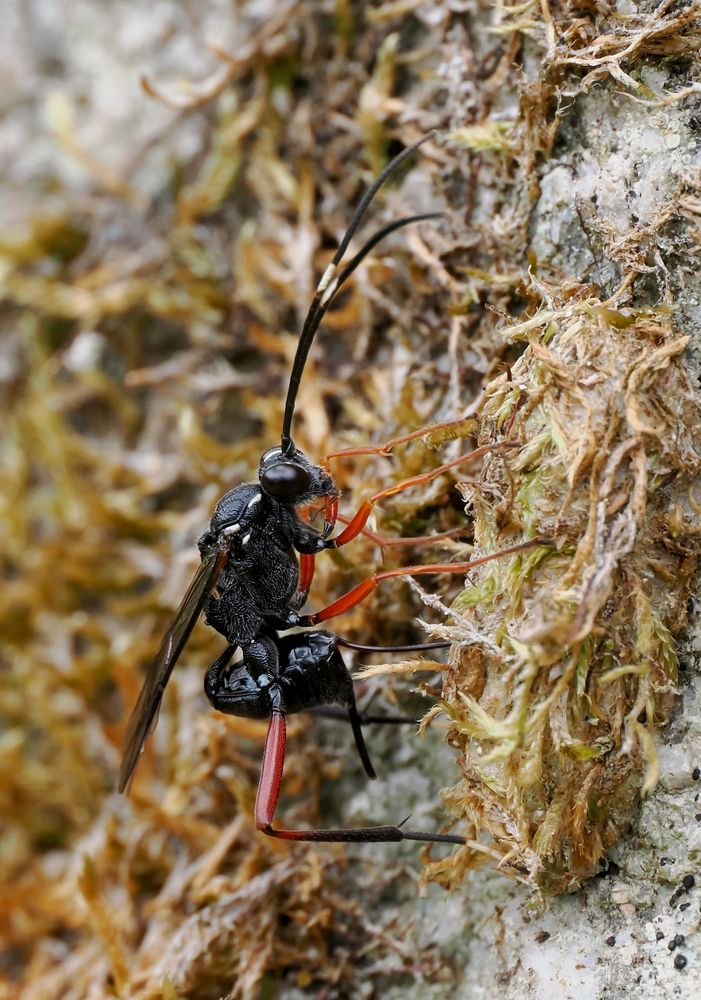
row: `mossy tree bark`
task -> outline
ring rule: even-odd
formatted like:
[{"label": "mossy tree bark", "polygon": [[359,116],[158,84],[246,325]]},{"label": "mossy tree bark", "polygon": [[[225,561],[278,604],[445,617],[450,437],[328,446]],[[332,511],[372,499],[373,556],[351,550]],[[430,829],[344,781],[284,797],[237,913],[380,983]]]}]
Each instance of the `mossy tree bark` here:
[{"label": "mossy tree bark", "polygon": [[[701,628],[693,597],[698,543],[701,186],[699,154],[701,9],[697,2],[530,3],[508,6],[469,0],[308,3],[92,4],[70,0],[8,15],[2,42],[8,107],[0,123],[4,149],[1,378],[6,430],[2,454],[4,603],[0,616],[10,669],[0,695],[0,763],[8,817],[1,834],[4,996],[303,997],[648,998],[701,995],[699,928],[701,833]],[[411,430],[483,406],[482,435],[515,434],[523,446],[515,458],[487,465],[466,493],[478,545],[489,551],[514,535],[547,533],[560,549],[471,580],[450,621],[435,598],[427,615],[457,643],[444,692],[451,747],[436,724],[423,741],[396,732],[371,734],[382,777],[370,786],[347,765],[345,738],[292,727],[285,813],[315,824],[395,821],[412,811],[412,825],[430,829],[456,816],[506,863],[500,872],[467,851],[430,864],[423,896],[415,848],[286,849],[257,836],[250,818],[263,731],[206,714],[200,676],[220,649],[202,629],[171,684],[154,746],[130,803],[112,796],[123,719],[196,559],[193,542],[218,494],[254,473],[260,452],[276,440],[294,330],[360,188],[394,149],[436,126],[441,134],[377,210],[378,225],[401,213],[446,208],[446,224],[403,235],[372,260],[334,316],[303,383],[299,440],[313,454]],[[404,590],[380,595],[343,625],[359,641],[407,640],[419,607]],[[388,509],[383,531],[415,534],[455,525],[455,485],[448,480]],[[381,464],[338,470],[344,489],[358,495],[442,461],[421,447],[401,452],[391,473]],[[357,563],[320,564],[318,593],[346,590],[375,558],[364,549]],[[605,875],[589,878],[606,850]]]}]

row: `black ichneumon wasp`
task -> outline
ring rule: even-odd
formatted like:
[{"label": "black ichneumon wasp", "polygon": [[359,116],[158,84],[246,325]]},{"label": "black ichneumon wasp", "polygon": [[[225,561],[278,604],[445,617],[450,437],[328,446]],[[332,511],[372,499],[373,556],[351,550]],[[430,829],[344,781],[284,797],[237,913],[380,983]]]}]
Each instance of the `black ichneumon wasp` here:
[{"label": "black ichneumon wasp", "polygon": [[[151,666],[128,725],[119,779],[120,792],[128,787],[147,737],[155,722],[166,684],[199,616],[226,638],[227,648],[206,673],[205,692],[211,704],[225,714],[256,719],[270,718],[255,809],[256,827],[269,835],[289,840],[364,842],[412,840],[465,844],[464,837],[405,830],[401,825],[352,829],[296,830],[275,829],[272,825],[282,777],[285,750],[287,714],[334,705],[342,706],[351,724],[358,752],[368,777],[375,777],[362,734],[362,719],[356,707],[352,680],[338,646],[389,651],[436,648],[447,643],[428,643],[418,647],[362,647],[320,630],[281,635],[293,627],[307,628],[334,617],[357,605],[386,578],[437,573],[462,573],[487,561],[532,547],[538,540],[523,543],[471,562],[408,566],[375,574],[320,611],[310,615],[299,615],[313,578],[315,556],[326,549],[337,548],[357,537],[364,529],[375,503],[490,451],[513,447],[513,441],[486,446],[425,474],[397,484],[365,501],[339,534],[331,538],[338,516],[338,491],[324,464],[316,466],[292,443],[291,430],[299,384],[313,339],[330,304],[358,266],[380,241],[403,226],[440,217],[440,213],[423,213],[401,218],[380,228],[342,269],[340,265],[372,199],[391,173],[435,133],[430,133],[395,157],[366,191],[331,262],[318,285],[301,332],[287,391],[280,445],[262,455],[257,482],[236,486],[218,501],[208,529],[198,542],[202,561]],[[314,502],[323,503],[326,518],[321,532],[301,519],[299,509]],[[412,434],[379,447],[354,449],[352,453],[386,453],[393,445],[417,435]],[[241,662],[229,667],[236,649],[242,652]]]}]

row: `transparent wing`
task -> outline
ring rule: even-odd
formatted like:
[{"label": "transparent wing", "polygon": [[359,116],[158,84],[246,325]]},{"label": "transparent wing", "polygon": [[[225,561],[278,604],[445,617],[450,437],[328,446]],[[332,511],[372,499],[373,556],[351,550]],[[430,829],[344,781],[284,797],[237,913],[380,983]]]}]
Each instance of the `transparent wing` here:
[{"label": "transparent wing", "polygon": [[206,602],[216,584],[229,556],[228,550],[216,548],[205,556],[183,599],[174,619],[151,666],[128,724],[119,778],[119,791],[123,792],[130,782],[146,740],[154,725],[165,688],[175,665]]}]

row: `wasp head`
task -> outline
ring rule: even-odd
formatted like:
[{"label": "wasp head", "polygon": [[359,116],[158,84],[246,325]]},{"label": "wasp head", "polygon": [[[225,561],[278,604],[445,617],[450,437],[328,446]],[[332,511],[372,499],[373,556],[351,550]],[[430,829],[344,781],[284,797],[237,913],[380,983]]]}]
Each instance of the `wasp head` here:
[{"label": "wasp head", "polygon": [[287,452],[283,452],[282,448],[273,448],[266,451],[262,457],[259,472],[260,485],[266,494],[283,502],[295,505],[307,503],[320,497],[332,496],[336,494],[335,485],[329,474],[320,467],[315,465],[298,449],[293,444]]}]

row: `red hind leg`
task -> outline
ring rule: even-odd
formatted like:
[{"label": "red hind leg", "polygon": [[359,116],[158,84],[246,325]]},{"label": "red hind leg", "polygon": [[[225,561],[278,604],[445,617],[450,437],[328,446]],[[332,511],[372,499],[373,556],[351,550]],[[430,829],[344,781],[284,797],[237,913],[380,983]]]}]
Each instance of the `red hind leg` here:
[{"label": "red hind leg", "polygon": [[461,846],[466,843],[465,839],[456,835],[426,833],[418,831],[404,831],[401,826],[380,826],[363,828],[312,830],[289,830],[272,827],[281,786],[286,746],[286,725],[284,709],[280,697],[274,707],[266,740],[262,767],[255,807],[255,820],[257,828],[268,836],[287,840],[311,842],[395,842],[407,840],[456,844]]},{"label": "red hind leg", "polygon": [[272,823],[280,791],[283,772],[286,746],[286,720],[284,710],[274,709],[271,718],[264,748],[263,760],[255,804],[255,821],[258,829],[267,832]]}]

